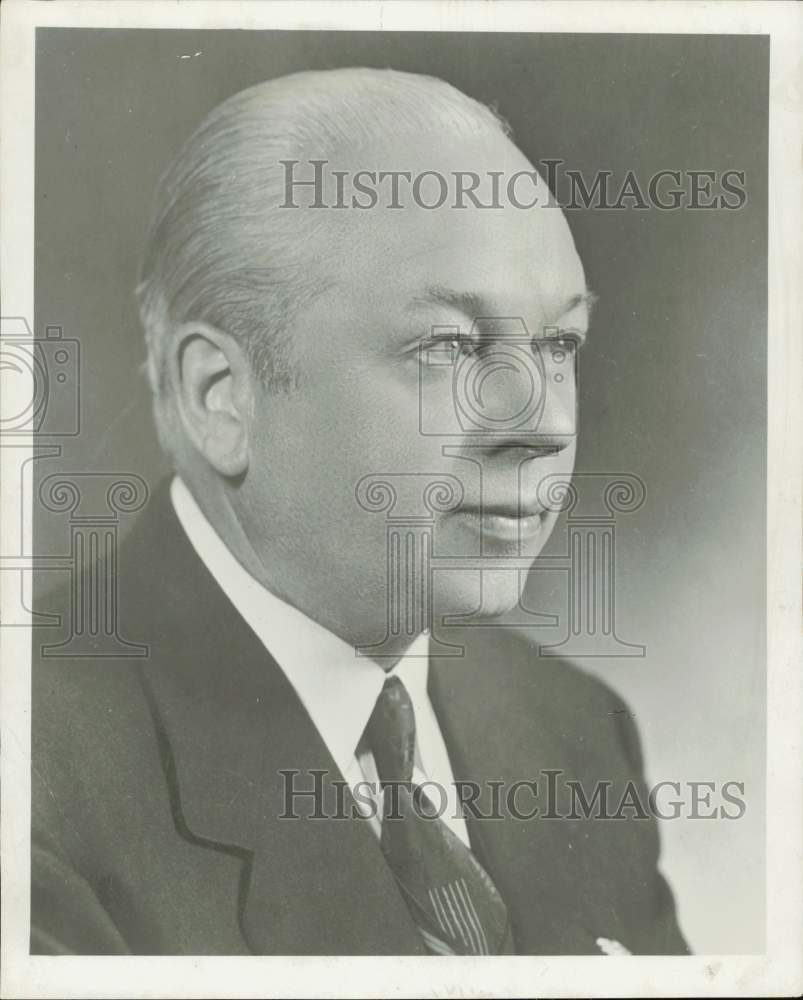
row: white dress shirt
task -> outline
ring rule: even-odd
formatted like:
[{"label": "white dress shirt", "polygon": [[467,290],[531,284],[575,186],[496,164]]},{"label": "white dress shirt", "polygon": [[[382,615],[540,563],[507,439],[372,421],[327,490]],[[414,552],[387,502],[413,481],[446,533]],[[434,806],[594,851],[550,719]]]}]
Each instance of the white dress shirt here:
[{"label": "white dress shirt", "polygon": [[210,523],[181,479],[174,477],[169,493],[178,519],[195,550],[226,595],[286,675],[323,740],[342,775],[353,791],[360,782],[363,795],[370,794],[376,809],[355,802],[378,836],[381,830],[381,793],[372,753],[361,746],[361,739],[386,678],[395,674],[402,681],[412,701],[416,720],[416,764],[413,775],[414,783],[435,782],[443,789],[443,799],[439,790],[429,787],[427,793],[438,809],[445,802],[442,820],[470,847],[466,825],[460,809],[447,749],[427,692],[429,636],[421,635],[389,672],[369,658],[357,655],[354,648],[264,587],[234,557]]}]

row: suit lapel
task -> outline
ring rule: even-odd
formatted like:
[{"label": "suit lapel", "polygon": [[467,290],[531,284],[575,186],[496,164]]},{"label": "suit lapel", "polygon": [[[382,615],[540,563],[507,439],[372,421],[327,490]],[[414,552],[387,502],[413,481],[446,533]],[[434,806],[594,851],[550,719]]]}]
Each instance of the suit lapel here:
[{"label": "suit lapel", "polygon": [[[541,818],[517,820],[509,814],[504,798],[515,781],[539,779],[538,768],[561,767],[566,757],[549,719],[559,707],[548,705],[549,692],[536,693],[543,684],[524,643],[505,642],[498,629],[474,629],[459,636],[466,647],[465,657],[433,659],[430,672],[429,694],[449,750],[455,780],[479,784],[481,790],[475,804],[476,818],[469,811],[466,818],[472,848],[506,901],[518,954],[591,954],[600,953],[582,907],[586,893],[594,892],[591,884],[581,885],[578,892],[566,891],[576,886],[572,823]],[[526,812],[536,804],[543,810],[543,801],[536,802],[524,792],[517,803]],[[487,818],[501,813],[505,819]],[[502,790],[494,792],[494,782]]]},{"label": "suit lapel", "polygon": [[[121,590],[130,587],[138,602],[138,627],[149,643],[151,652],[142,679],[159,735],[177,830],[199,846],[241,854],[244,864],[240,892],[240,924],[250,948],[257,954],[422,954],[423,945],[367,821],[350,818],[351,794],[341,789],[339,810],[336,783],[343,778],[285,675],[215,582],[186,539],[164,488],[151,500],[151,508],[126,548],[132,554],[121,580]],[[314,803],[311,796],[288,797],[291,789],[311,789],[315,780],[320,780],[326,814],[345,813],[348,818],[312,818]],[[160,567],[160,576],[154,584],[153,567]]]}]

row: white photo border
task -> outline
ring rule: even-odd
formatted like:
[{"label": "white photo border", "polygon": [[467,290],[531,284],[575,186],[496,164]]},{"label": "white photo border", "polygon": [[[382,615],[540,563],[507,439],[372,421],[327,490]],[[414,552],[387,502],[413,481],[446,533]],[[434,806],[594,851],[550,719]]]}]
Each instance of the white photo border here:
[{"label": "white photo border", "polygon": [[[770,69],[767,615],[768,628],[767,899],[766,954],[675,957],[505,957],[435,961],[405,957],[30,957],[30,632],[27,628],[0,629],[0,725],[2,729],[2,938],[0,995],[7,997],[393,997],[662,996],[799,995],[803,987],[801,956],[803,933],[803,748],[801,744],[801,332],[803,328],[803,203],[799,155],[803,144],[803,107],[800,55],[803,50],[803,7],[794,3],[700,2],[473,2],[237,2],[142,0],[51,2],[7,0],[0,12],[2,64],[2,224],[0,240],[3,315],[34,318],[34,34],[37,26],[134,28],[484,31],[677,34],[769,34]],[[4,473],[1,493],[2,538],[30,521],[19,505],[32,493]],[[0,573],[0,597],[4,611],[19,577]],[[13,472],[14,465],[2,449],[3,473]],[[29,603],[31,573],[23,574]],[[30,450],[33,440],[21,438],[19,445]]]}]

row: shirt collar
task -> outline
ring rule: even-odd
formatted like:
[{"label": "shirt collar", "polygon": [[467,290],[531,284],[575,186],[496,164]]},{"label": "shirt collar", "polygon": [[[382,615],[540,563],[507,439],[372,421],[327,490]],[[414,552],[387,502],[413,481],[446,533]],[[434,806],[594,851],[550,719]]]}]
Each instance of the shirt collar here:
[{"label": "shirt collar", "polygon": [[287,676],[342,774],[346,773],[386,678],[394,673],[404,682],[419,719],[427,699],[428,655],[429,640],[426,634],[419,636],[389,673],[376,662],[356,653],[354,648],[294,607],[277,597],[251,576],[232,554],[203,513],[187,487],[178,476],[171,482],[170,495],[177,517],[195,550],[226,595]]}]

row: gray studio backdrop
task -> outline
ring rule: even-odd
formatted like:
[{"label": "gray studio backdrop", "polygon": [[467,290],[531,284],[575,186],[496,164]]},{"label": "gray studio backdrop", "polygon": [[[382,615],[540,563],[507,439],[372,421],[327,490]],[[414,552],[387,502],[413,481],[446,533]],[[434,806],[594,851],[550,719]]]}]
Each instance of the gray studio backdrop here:
[{"label": "gray studio backdrop", "polygon": [[[57,470],[135,472],[152,487],[165,472],[151,427],[147,389],[140,371],[144,352],[132,293],[153,189],[161,168],[206,112],[230,94],[261,80],[299,70],[354,65],[386,66],[441,76],[480,101],[495,102],[512,125],[518,143],[534,162],[557,157],[583,172],[633,170],[641,180],[662,169],[746,171],[747,203],[738,211],[573,211],[568,216],[590,285],[601,296],[581,368],[581,438],[577,469],[635,473],[649,491],[644,507],[617,523],[617,627],[622,638],[646,645],[646,657],[579,661],[625,694],[640,725],[651,781],[743,781],[747,808],[741,820],[689,819],[663,822],[664,868],[675,887],[683,926],[696,952],[757,952],[764,945],[765,531],[766,227],[768,40],[758,36],[641,36],[39,29],[37,44],[35,334],[54,324],[81,344],[81,431],[63,442],[60,455],[35,462],[38,479]],[[65,517],[38,509],[35,520],[36,553],[64,552],[69,546]],[[526,597],[532,609],[559,612],[563,598],[553,576],[534,573]],[[558,554],[566,540],[557,530],[548,550]]]}]

